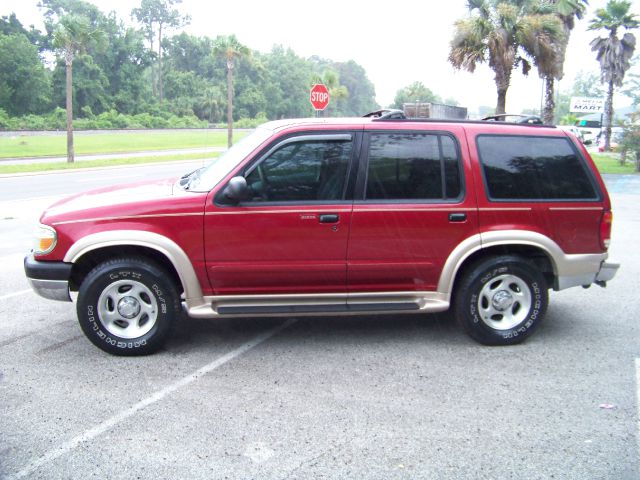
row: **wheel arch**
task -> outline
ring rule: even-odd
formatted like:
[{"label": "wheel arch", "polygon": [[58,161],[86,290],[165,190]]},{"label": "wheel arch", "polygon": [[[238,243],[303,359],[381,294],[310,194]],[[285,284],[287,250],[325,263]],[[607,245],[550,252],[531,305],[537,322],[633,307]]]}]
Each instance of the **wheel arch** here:
[{"label": "wheel arch", "polygon": [[555,287],[558,274],[558,261],[564,254],[558,245],[551,239],[536,232],[514,230],[516,231],[505,231],[487,232],[470,237],[457,246],[446,261],[438,284],[438,291],[447,295],[450,300],[455,291],[456,285],[465,272],[473,265],[479,261],[490,256],[505,255],[518,255],[531,261],[542,271],[549,286]]},{"label": "wheel arch", "polygon": [[176,282],[176,286],[184,292],[185,299],[202,299],[202,291],[193,266],[183,249],[171,239],[157,233],[132,230],[116,230],[91,234],[76,241],[66,253],[64,261],[73,264],[72,273],[72,286],[77,288],[84,277],[94,266],[104,260],[118,256],[139,256],[153,260],[165,268]]}]

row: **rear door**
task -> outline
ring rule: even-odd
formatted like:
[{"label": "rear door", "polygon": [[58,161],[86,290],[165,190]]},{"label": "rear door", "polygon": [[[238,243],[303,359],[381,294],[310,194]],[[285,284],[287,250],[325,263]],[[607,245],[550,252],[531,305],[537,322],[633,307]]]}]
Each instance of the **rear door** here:
[{"label": "rear door", "polygon": [[[464,129],[455,126],[445,130],[434,129],[429,131],[416,129],[378,130],[373,123],[363,140],[363,160],[359,171],[351,227],[348,255],[348,283],[350,292],[401,291],[435,291],[445,261],[454,248],[464,239],[478,232],[478,222],[475,198],[468,189],[470,172]],[[406,128],[406,124],[396,128]]]}]

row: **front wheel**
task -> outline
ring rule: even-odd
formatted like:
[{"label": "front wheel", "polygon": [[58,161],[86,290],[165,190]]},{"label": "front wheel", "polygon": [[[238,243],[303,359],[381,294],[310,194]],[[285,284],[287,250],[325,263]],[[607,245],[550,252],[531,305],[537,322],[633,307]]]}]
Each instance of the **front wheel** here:
[{"label": "front wheel", "polygon": [[519,257],[506,255],[486,259],[472,266],[462,279],[456,290],[455,311],[457,319],[468,334],[480,343],[488,345],[509,345],[519,343],[532,334],[544,317],[548,303],[547,285],[543,275],[534,265]]},{"label": "front wheel", "polygon": [[180,311],[180,300],[170,276],[160,267],[149,259],[119,258],[101,263],[88,274],[80,286],[77,305],[78,320],[83,331],[92,343],[106,352],[117,355],[143,355],[155,352],[163,345]]}]

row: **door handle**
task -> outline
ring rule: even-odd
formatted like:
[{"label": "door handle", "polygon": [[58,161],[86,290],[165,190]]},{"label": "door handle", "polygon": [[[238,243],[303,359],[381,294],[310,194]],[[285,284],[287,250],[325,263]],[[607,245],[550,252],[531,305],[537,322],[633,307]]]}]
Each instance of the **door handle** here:
[{"label": "door handle", "polygon": [[319,218],[319,222],[322,223],[337,223],[339,220],[339,215],[337,214],[320,214]]},{"label": "door handle", "polygon": [[449,221],[452,222],[462,222],[466,221],[467,217],[466,213],[450,213],[448,217]]}]

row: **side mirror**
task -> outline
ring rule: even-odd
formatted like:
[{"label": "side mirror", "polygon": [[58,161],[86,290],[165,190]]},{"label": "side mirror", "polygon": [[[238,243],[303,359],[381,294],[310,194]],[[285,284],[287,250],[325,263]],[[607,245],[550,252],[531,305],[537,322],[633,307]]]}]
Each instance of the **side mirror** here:
[{"label": "side mirror", "polygon": [[222,192],[222,198],[225,203],[232,204],[237,204],[242,201],[250,198],[250,192],[246,180],[243,176],[237,176],[232,178]]}]

